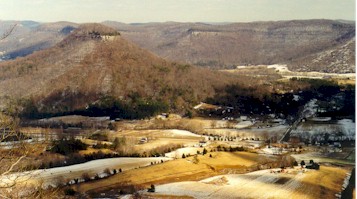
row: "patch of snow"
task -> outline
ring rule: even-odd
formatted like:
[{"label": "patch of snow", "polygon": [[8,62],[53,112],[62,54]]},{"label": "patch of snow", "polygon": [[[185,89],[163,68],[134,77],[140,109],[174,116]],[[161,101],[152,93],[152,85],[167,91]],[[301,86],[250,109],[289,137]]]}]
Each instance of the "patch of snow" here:
[{"label": "patch of snow", "polygon": [[[31,177],[31,179],[40,179],[44,180],[43,186],[46,187],[51,186],[55,187],[56,185],[54,184],[57,178],[61,176],[65,178],[80,178],[81,174],[86,172],[89,173],[96,173],[103,177],[104,176],[103,172],[105,168],[114,169],[123,168],[121,169],[125,170],[133,169],[139,167],[148,166],[154,161],[166,161],[171,160],[171,158],[163,157],[151,157],[149,158],[110,158],[90,161],[85,163],[48,169],[42,169],[31,171],[16,173],[9,175],[0,177],[0,186],[6,183],[11,183],[11,181],[24,179],[27,177]],[[73,176],[75,172],[78,176]]]},{"label": "patch of snow", "polygon": [[304,108],[303,113],[302,113],[304,117],[311,117],[315,115],[317,110],[318,105],[315,103],[317,103],[317,99],[313,99],[311,100],[306,104],[305,104]]},{"label": "patch of snow", "polygon": [[168,132],[171,133],[175,135],[184,136],[200,137],[202,137],[201,135],[195,134],[189,131],[184,130],[172,129],[171,130],[167,130],[164,132]]},{"label": "patch of snow", "polygon": [[355,134],[356,128],[356,124],[350,119],[341,119],[343,120],[339,120],[338,123],[339,124],[341,125],[343,130],[344,134],[350,136],[354,136]]},{"label": "patch of snow", "polygon": [[236,125],[233,127],[239,129],[248,127],[253,125],[254,124],[250,121],[244,121],[240,122]]},{"label": "patch of snow", "polygon": [[198,109],[202,107],[203,105],[202,101],[201,103],[193,107],[194,109]]},{"label": "patch of snow", "polygon": [[247,68],[247,66],[236,66],[237,69],[242,69]]},{"label": "patch of snow", "polygon": [[332,120],[331,119],[331,117],[316,117],[309,119],[312,121],[324,122]]},{"label": "patch of snow", "polygon": [[[325,134],[327,133],[330,139],[345,139],[354,140],[355,138],[355,132],[356,128],[355,123],[351,122],[353,121],[349,119],[341,119],[343,120],[338,120],[336,124],[332,123],[314,124],[304,124],[300,125],[295,129],[291,131],[291,135],[298,135],[305,139],[311,139],[314,137],[318,141],[324,140],[325,138]],[[343,133],[343,136],[338,135],[339,131]],[[325,119],[316,120],[316,119],[313,121],[322,121]],[[328,121],[328,117],[324,120]],[[312,120],[314,119],[309,119]]]},{"label": "patch of snow", "polygon": [[271,145],[270,149],[267,145],[266,147],[259,150],[258,153],[266,154],[270,154],[273,155],[286,153],[288,152],[282,149],[284,148],[272,147]]},{"label": "patch of snow", "polygon": [[350,172],[348,173],[347,173],[342,186],[342,190],[345,190],[347,187],[348,186],[351,175],[351,172]]},{"label": "patch of snow", "polygon": [[18,147],[23,143],[25,142],[26,143],[31,143],[35,140],[31,139],[26,139],[28,140],[17,141],[1,142],[0,143],[0,147],[3,149],[10,149]]},{"label": "patch of snow", "polygon": [[291,72],[287,67],[287,65],[282,65],[276,64],[274,65],[268,65],[267,68],[273,68],[277,70],[279,70],[279,72]]},{"label": "patch of snow", "polygon": [[127,194],[123,196],[119,196],[120,199],[133,199],[134,197],[134,196],[130,194]]},{"label": "patch of snow", "polygon": [[181,158],[183,154],[188,155],[188,154],[193,155],[197,154],[197,150],[198,151],[202,152],[203,150],[203,148],[199,147],[187,147],[183,148],[180,148],[174,151],[168,152],[170,153],[165,153],[165,157],[172,158]]},{"label": "patch of snow", "polygon": [[[293,172],[297,173],[297,169],[288,169],[283,173],[271,172],[274,170],[262,170],[244,174],[240,174],[222,175],[209,178],[197,182],[189,181],[165,184],[156,186],[156,193],[161,194],[182,196],[183,195],[190,196],[196,198],[288,198],[292,197],[294,193],[301,185],[301,179],[307,175],[303,173],[299,174],[292,174]],[[285,182],[277,183],[282,178],[287,180]],[[224,183],[213,183],[223,179],[224,179]],[[306,196],[302,193],[299,194],[303,198]]]}]

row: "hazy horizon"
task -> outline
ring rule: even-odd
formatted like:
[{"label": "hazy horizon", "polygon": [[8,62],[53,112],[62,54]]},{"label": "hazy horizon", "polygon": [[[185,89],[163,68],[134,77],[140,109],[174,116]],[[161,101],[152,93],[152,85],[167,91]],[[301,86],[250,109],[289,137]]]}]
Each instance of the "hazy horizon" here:
[{"label": "hazy horizon", "polygon": [[0,20],[25,20],[41,22],[47,22],[68,21],[78,23],[92,22],[115,21],[126,23],[180,22],[226,23],[243,22],[268,21],[302,20],[311,19],[322,19],[355,21],[355,13],[356,5],[354,0],[342,0],[338,1],[332,0],[291,0],[287,1],[283,0],[186,0],[179,1],[165,0],[153,0],[149,1],[135,0],[122,0],[118,1],[114,0],[97,1],[91,0],[77,0],[73,1],[65,0],[2,0],[0,3]]}]

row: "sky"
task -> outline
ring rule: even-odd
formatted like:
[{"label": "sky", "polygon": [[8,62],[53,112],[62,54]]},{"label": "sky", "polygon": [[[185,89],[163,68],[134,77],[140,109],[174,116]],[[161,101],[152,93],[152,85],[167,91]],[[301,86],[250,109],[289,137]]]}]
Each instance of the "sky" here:
[{"label": "sky", "polygon": [[240,22],[263,21],[271,21],[301,19],[336,19],[355,20],[356,14],[355,15],[356,5],[355,0],[0,0],[0,20],[32,20],[42,22],[69,21],[78,23],[89,22],[100,22],[108,20],[129,23],[160,22],[172,21],[181,22]]}]

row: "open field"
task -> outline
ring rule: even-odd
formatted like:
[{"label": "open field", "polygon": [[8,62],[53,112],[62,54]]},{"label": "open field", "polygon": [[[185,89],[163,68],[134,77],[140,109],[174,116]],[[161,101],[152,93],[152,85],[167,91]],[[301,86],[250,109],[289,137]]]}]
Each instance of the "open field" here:
[{"label": "open field", "polygon": [[315,76],[322,77],[327,75],[331,76],[342,77],[353,77],[356,75],[353,73],[333,73],[313,72],[300,72],[292,71],[288,69],[287,65],[275,64],[273,65],[264,65],[248,66],[250,67],[244,66],[239,66],[235,69],[222,70],[222,71],[233,72],[242,71],[240,72],[245,72],[245,74],[249,74],[249,72],[255,73],[260,72],[266,73],[268,71],[270,75],[277,73],[283,75],[293,74],[303,76]]},{"label": "open field", "polygon": [[281,65],[275,64],[277,65],[262,65],[245,67],[243,66],[239,66],[235,69],[223,70],[224,71],[232,73],[238,73],[256,77],[261,77],[268,76],[276,78],[274,79],[287,80],[293,78],[299,78],[322,79],[332,79],[336,80],[340,84],[350,84],[355,85],[355,77],[356,77],[355,73],[334,73],[312,72],[298,72],[289,70],[286,65]]},{"label": "open field", "polygon": [[[176,145],[191,146],[198,145],[199,140],[205,140],[205,136],[198,135],[185,130],[169,129],[163,129],[161,130],[126,130],[118,131],[114,133],[110,133],[112,137],[125,137],[133,141],[135,145],[134,148],[137,151],[142,152],[162,146],[167,145]],[[140,140],[144,138],[148,141],[142,142],[144,143],[139,144]]]},{"label": "open field", "polygon": [[166,129],[160,130],[162,129],[158,130],[128,130],[117,132],[113,135],[115,136],[117,135],[124,136],[139,137],[139,138],[143,137],[162,138],[183,138],[181,139],[190,138],[199,138],[203,136],[198,135],[188,131],[183,130],[171,129]]},{"label": "open field", "polygon": [[245,174],[227,175],[216,176],[214,177],[199,181],[189,181],[166,184],[156,186],[156,194],[162,194],[188,196],[196,198],[298,198],[336,198],[335,194],[341,193],[343,182],[349,170],[343,168],[322,166],[320,170],[306,170],[303,172],[300,168],[288,169],[283,173],[271,173],[271,170],[261,170]]},{"label": "open field", "polygon": [[264,139],[275,136],[279,137],[282,136],[288,127],[287,125],[278,125],[276,126],[263,128],[259,128],[253,127],[245,129],[206,129],[206,132],[209,134],[224,136],[238,136],[241,138],[249,138],[247,139],[253,138],[257,138]]},{"label": "open field", "polygon": [[[256,165],[269,163],[276,160],[273,158],[253,153],[241,152],[227,153],[229,152],[214,152],[205,155],[206,156],[199,155],[197,164],[193,163],[195,157],[191,157],[183,159],[179,159],[148,167],[132,170],[115,175],[104,180],[100,180],[81,184],[77,188],[82,192],[99,193],[118,188],[122,185],[127,183],[135,185],[147,186],[151,184],[162,184],[172,182],[191,180],[198,180],[217,175],[228,173],[244,173],[252,170],[256,170]],[[211,154],[212,158],[208,155]]]},{"label": "open field", "polygon": [[[303,138],[309,138],[313,136],[317,136],[320,134],[322,138],[325,133],[326,133],[331,137],[337,138],[341,137],[350,139],[354,139],[355,135],[355,131],[356,129],[355,124],[352,120],[348,119],[344,119],[342,120],[334,121],[330,122],[316,123],[308,121],[308,122],[301,123],[296,129],[292,130],[291,135],[298,135],[302,137]],[[339,136],[338,133],[343,133]]]},{"label": "open field", "polygon": [[182,158],[182,156],[184,153],[186,157],[187,156],[197,154],[197,152],[198,150],[201,154],[203,150],[203,148],[199,147],[183,147],[185,148],[180,148],[174,151],[167,153],[165,153],[165,157],[176,158]]},{"label": "open field", "polygon": [[315,152],[307,152],[309,153],[293,154],[292,157],[293,157],[299,162],[303,160],[306,162],[310,160],[314,160],[315,162],[322,163],[340,164],[347,165],[354,165],[355,163],[353,159],[353,161],[349,160],[339,159],[338,160],[337,155],[333,155],[336,157],[328,157],[325,155],[321,153]]},{"label": "open field", "polygon": [[[52,186],[56,186],[60,183],[65,183],[75,178],[81,178],[83,173],[87,173],[92,177],[97,174],[101,174],[107,168],[111,170],[120,168],[124,171],[146,166],[151,165],[151,162],[160,162],[161,160],[166,161],[171,160],[168,158],[160,157],[158,158],[115,158],[95,160],[80,164],[73,165],[48,169],[44,169],[27,172],[17,173],[12,174],[8,176],[3,176],[1,180],[3,184],[4,183],[21,175],[24,180],[32,179],[30,181],[34,183],[43,182],[42,187]],[[23,181],[20,178],[19,181]]]},{"label": "open field", "polygon": [[[89,154],[100,150],[104,153],[113,153],[123,149],[124,153],[134,152],[144,156],[155,154],[148,151],[153,151],[170,148],[171,152],[167,153],[161,150],[160,155],[165,153],[165,157],[151,158],[120,158],[102,159],[75,165],[36,171],[31,174],[33,182],[42,182],[42,187],[53,186],[78,178],[82,178],[83,173],[88,173],[92,178],[96,175],[104,176],[104,170],[107,168],[111,170],[121,168],[124,172],[105,178],[81,183],[70,186],[86,196],[95,197],[101,196],[116,197],[120,196],[119,191],[129,186],[135,187],[135,190],[144,190],[153,184],[157,187],[155,194],[146,193],[146,191],[140,191],[145,197],[152,198],[285,198],[332,198],[339,193],[348,169],[340,168],[331,165],[353,165],[354,163],[344,158],[337,159],[326,155],[314,146],[304,148],[305,153],[291,155],[299,162],[303,159],[306,163],[311,159],[318,163],[322,163],[320,171],[310,170],[304,174],[301,169],[288,169],[289,173],[270,173],[269,167],[279,171],[282,160],[280,156],[245,152],[211,152],[211,149],[216,149],[219,145],[227,148],[241,146],[257,152],[256,147],[264,145],[266,140],[280,138],[286,131],[289,126],[279,123],[262,121],[254,122],[242,128],[245,123],[239,120],[229,121],[213,119],[197,118],[190,119],[184,118],[162,120],[156,119],[132,121],[120,121],[115,123],[118,130],[109,130],[87,129],[86,133],[78,134],[77,138],[92,146],[99,142],[111,145],[116,137],[123,141],[121,148],[97,149],[90,147],[79,154]],[[307,121],[292,131],[292,135],[318,134],[331,131],[331,135],[338,129],[347,136],[353,137],[355,133],[354,123],[348,119],[327,123]],[[24,128],[31,133],[42,136],[49,134],[62,134],[56,130],[40,128]],[[95,133],[106,134],[108,142],[96,140]],[[335,156],[353,156],[353,151],[347,151],[346,153],[336,152]],[[202,155],[203,148],[208,149],[208,154]],[[43,146],[41,152],[46,153]],[[182,158],[182,154],[186,154],[186,158]],[[318,179],[323,179],[323,185]],[[73,121],[81,118],[74,117]],[[329,173],[336,173],[335,177]],[[199,147],[201,143],[205,147]],[[200,155],[195,156],[199,151]]]}]

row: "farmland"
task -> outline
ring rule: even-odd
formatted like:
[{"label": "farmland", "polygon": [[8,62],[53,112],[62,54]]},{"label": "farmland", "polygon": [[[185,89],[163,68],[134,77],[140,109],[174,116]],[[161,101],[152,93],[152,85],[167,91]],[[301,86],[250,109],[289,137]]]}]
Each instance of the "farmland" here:
[{"label": "farmland", "polygon": [[212,158],[207,154],[203,156],[201,154],[198,158],[198,163],[193,162],[194,157],[190,157],[183,159],[179,159],[148,167],[128,171],[111,177],[105,180],[95,181],[94,182],[81,184],[78,189],[82,192],[95,193],[108,192],[106,191],[113,192],[110,190],[116,190],[126,184],[130,184],[141,187],[147,186],[153,183],[155,184],[160,183],[160,184],[175,181],[196,180],[200,180],[208,177],[230,172],[241,173],[256,169],[257,162],[265,164],[273,162],[275,161],[263,155],[261,155],[243,152],[230,153],[224,152],[216,152],[212,153],[211,152]]},{"label": "farmland", "polygon": [[[113,123],[117,130],[86,130],[82,133],[61,131],[60,129],[47,129],[24,127],[22,131],[27,132],[29,136],[38,135],[36,142],[40,142],[44,148],[60,136],[73,135],[90,146],[85,150],[79,151],[80,156],[87,156],[93,154],[115,155],[118,151],[139,154],[139,157],[122,157],[93,160],[79,164],[54,168],[49,168],[26,173],[12,174],[9,179],[17,175],[26,177],[33,176],[30,182],[35,183],[41,182],[43,187],[55,187],[65,183],[72,184],[73,188],[81,194],[93,196],[104,193],[108,196],[118,196],[119,192],[115,191],[123,189],[130,193],[137,192],[146,194],[143,190],[151,184],[157,185],[157,194],[161,197],[169,196],[202,198],[200,197],[229,197],[224,194],[233,194],[233,189],[242,188],[239,193],[254,198],[264,193],[268,197],[277,197],[282,194],[297,198],[302,189],[318,190],[328,196],[339,193],[342,189],[335,186],[327,187],[322,187],[316,182],[316,178],[327,178],[328,182],[332,177],[328,172],[334,172],[339,174],[333,182],[339,184],[350,171],[353,164],[346,156],[353,154],[353,148],[344,148],[340,151],[329,152],[327,147],[305,146],[297,152],[294,147],[301,146],[287,145],[273,145],[268,148],[268,140],[272,141],[281,137],[288,128],[286,124],[272,120],[260,121],[258,118],[232,121],[202,118],[198,117],[192,119],[173,117],[164,119],[157,118],[148,120],[128,121],[123,120],[116,122],[101,119],[105,123]],[[312,136],[328,129],[341,129],[345,139],[354,135],[353,121],[345,119],[331,124],[319,122],[315,124],[313,120],[302,123],[292,132],[291,136],[299,135],[303,137],[308,131]],[[286,173],[277,173],[271,174],[271,171],[278,171],[281,166],[290,167],[295,159],[297,162],[313,160],[323,165],[319,171],[302,169],[298,167],[285,169]],[[74,116],[61,117],[61,121],[73,124],[85,121],[92,121],[94,119]],[[116,139],[125,141],[120,149],[111,148]],[[263,190],[272,188],[279,190],[270,194]],[[261,187],[262,192],[253,193],[252,188]],[[50,156],[49,152],[42,152],[42,159]],[[99,143],[106,144],[107,148],[96,148]],[[321,197],[311,192],[306,197]],[[89,175],[90,181],[83,179],[84,174]],[[328,164],[346,165],[339,168]],[[247,121],[251,124],[246,126],[239,125]],[[243,186],[239,183],[246,184],[249,180],[251,186]],[[306,185],[307,180],[311,180],[312,186]],[[238,147],[243,152],[234,152]],[[65,155],[57,160],[66,160]],[[150,157],[153,153],[161,157]],[[185,190],[192,186],[196,189]],[[207,188],[213,192],[204,192]],[[192,129],[195,133],[188,130],[180,129]],[[233,195],[238,198],[243,195]],[[178,148],[171,148],[177,144]],[[157,152],[162,149],[166,152]],[[148,151],[158,151],[152,153]],[[291,156],[293,159],[286,158]],[[48,120],[57,120],[58,118]]]},{"label": "farmland", "polygon": [[[28,118],[20,122],[19,132],[25,139],[26,147],[31,147],[31,154],[22,160],[21,166],[14,167],[12,172],[1,177],[3,185],[14,183],[21,187],[30,184],[49,190],[58,189],[62,192],[69,190],[77,197],[117,198],[125,195],[158,198],[278,198],[285,196],[292,198],[315,198],[339,196],[344,189],[354,165],[355,155],[355,120],[347,106],[352,105],[353,87],[347,84],[351,77],[347,75],[332,75],[332,80],[325,80],[323,74],[312,75],[292,72],[282,65],[260,66],[249,69],[242,67],[229,72],[233,74],[243,70],[246,77],[260,77],[260,83],[270,89],[273,94],[262,93],[245,89],[241,91],[239,86],[233,85],[207,100],[212,103],[200,102],[185,114],[171,113],[161,113],[148,117],[132,119],[117,117],[121,101],[109,96],[82,113],[97,110],[100,114],[108,112],[108,116],[63,115],[40,119]],[[12,152],[18,142],[1,142],[3,152]],[[2,161],[11,164],[11,157]],[[112,102],[117,109],[108,108]],[[22,197],[26,192],[18,192]],[[154,192],[146,192],[155,188]]]},{"label": "farmland", "polygon": [[281,173],[272,173],[271,170],[263,170],[245,174],[223,175],[217,176],[199,181],[190,181],[166,184],[157,186],[156,190],[157,194],[179,195],[190,196],[196,198],[320,198],[324,197],[329,198],[334,198],[336,193],[338,193],[342,188],[342,184],[348,172],[346,169],[324,166],[318,171],[305,171],[298,168],[288,169]]}]

